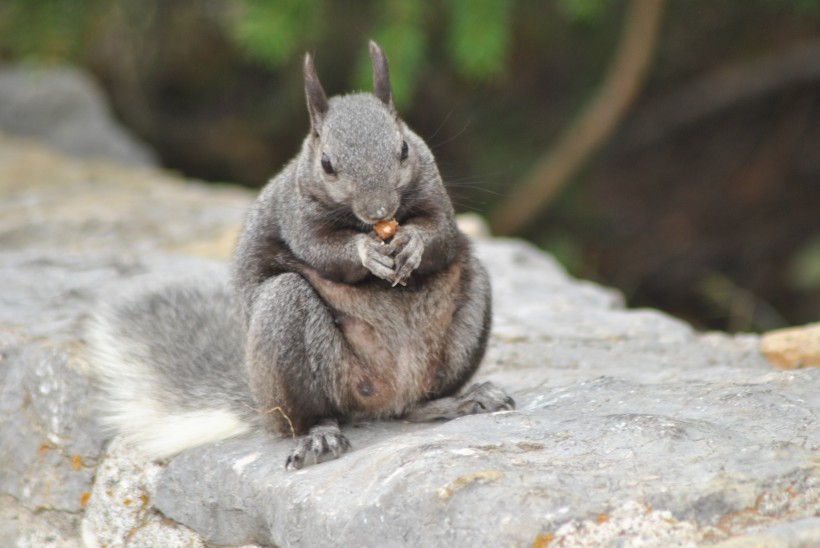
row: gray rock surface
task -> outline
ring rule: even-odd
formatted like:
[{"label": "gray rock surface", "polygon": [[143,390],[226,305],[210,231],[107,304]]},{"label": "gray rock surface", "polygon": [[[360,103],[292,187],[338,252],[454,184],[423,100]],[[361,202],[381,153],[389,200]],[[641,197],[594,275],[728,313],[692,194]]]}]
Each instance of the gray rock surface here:
[{"label": "gray rock surface", "polygon": [[155,462],[148,462],[118,440],[114,440],[107,449],[107,455],[98,468],[93,491],[89,499],[85,518],[82,523],[82,538],[87,546],[158,546],[200,548],[204,546],[201,537],[186,527],[167,522],[160,513],[153,509],[151,498],[163,468]]},{"label": "gray rock surface", "polygon": [[181,182],[153,170],[133,170],[74,160],[0,136],[0,545],[26,546],[229,544],[400,546],[695,545],[808,546],[820,544],[820,429],[820,369],[777,372],[759,355],[757,337],[697,333],[685,323],[653,310],[626,310],[617,292],[570,278],[553,259],[520,241],[492,239],[478,241],[477,250],[492,273],[495,296],[495,327],[479,380],[490,379],[507,388],[518,401],[518,410],[433,424],[382,422],[346,426],[354,450],[338,459],[286,474],[283,461],[293,441],[256,435],[190,451],[162,464],[143,462],[122,443],[106,445],[93,420],[93,392],[84,359],[83,324],[100,289],[129,282],[138,276],[172,277],[204,272],[222,272],[250,194]]},{"label": "gray rock surface", "polygon": [[79,69],[70,67],[40,67],[0,65],[0,131],[8,134],[29,137],[44,141],[67,154],[84,157],[103,158],[129,165],[155,165],[157,161],[153,152],[145,145],[132,136],[114,120],[102,92],[89,75]]},{"label": "gray rock surface", "polygon": [[[225,256],[250,198],[246,192],[185,183],[155,170],[124,168],[102,163],[72,160],[37,146],[0,136],[0,546],[79,546],[80,522],[93,487],[105,439],[94,421],[94,394],[84,359],[83,323],[104,284],[148,272],[177,270],[181,265],[172,259],[196,253]],[[153,252],[164,257],[151,263]]]},{"label": "gray rock surface", "polygon": [[490,352],[480,378],[490,378],[511,390],[520,404],[517,412],[471,417],[436,425],[389,423],[354,425],[346,431],[356,450],[340,459],[290,475],[281,470],[291,440],[241,439],[186,453],[170,462],[155,496],[158,509],[217,543],[255,542],[282,545],[391,545],[383,539],[400,539],[396,545],[526,544],[568,522],[607,513],[631,502],[661,510],[689,524],[684,530],[700,540],[704,530],[719,538],[732,532],[731,514],[754,508],[761,496],[777,498],[788,492],[805,493],[780,509],[798,517],[818,511],[816,453],[820,440],[814,415],[820,405],[817,393],[820,372],[804,371],[790,377],[774,372],[756,351],[755,337],[700,336],[685,324],[654,311],[626,311],[614,292],[570,279],[551,259],[519,241],[480,241],[477,248],[491,270],[495,282],[496,322]]},{"label": "gray rock surface", "polygon": [[0,394],[0,415],[4,422],[0,444],[0,491],[26,500],[32,508],[81,512],[83,492],[89,491],[103,439],[96,426],[91,407],[92,396],[87,377],[80,373],[72,356],[77,351],[67,346],[51,345],[3,332],[0,341],[2,390]]}]

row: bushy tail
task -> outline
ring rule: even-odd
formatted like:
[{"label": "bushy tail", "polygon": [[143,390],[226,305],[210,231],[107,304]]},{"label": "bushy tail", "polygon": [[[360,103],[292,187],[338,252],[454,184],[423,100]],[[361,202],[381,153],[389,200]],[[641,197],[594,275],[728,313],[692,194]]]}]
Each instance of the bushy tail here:
[{"label": "bushy tail", "polygon": [[244,349],[242,325],[233,305],[231,295],[224,283],[199,279],[194,282],[168,284],[152,289],[133,288],[102,305],[91,321],[88,332],[89,360],[101,387],[101,423],[107,429],[121,434],[151,458],[166,458],[192,447],[247,433],[256,425],[243,363]]}]

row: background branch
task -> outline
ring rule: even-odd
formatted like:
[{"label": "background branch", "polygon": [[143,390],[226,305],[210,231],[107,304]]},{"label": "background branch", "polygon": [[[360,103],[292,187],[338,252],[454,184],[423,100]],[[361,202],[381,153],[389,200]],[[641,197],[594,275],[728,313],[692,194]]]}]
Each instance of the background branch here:
[{"label": "background branch", "polygon": [[644,82],[655,47],[663,12],[664,0],[632,0],[629,5],[619,45],[602,86],[585,109],[566,130],[555,145],[539,160],[529,175],[510,195],[490,220],[495,234],[516,234],[536,217],[585,161],[601,146],[616,127],[636,97]]}]

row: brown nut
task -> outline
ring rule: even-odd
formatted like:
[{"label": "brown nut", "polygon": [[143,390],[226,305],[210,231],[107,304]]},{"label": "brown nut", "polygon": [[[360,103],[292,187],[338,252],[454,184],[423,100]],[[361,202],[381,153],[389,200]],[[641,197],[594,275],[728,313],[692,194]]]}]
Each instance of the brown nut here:
[{"label": "brown nut", "polygon": [[398,222],[394,219],[387,220],[383,220],[378,222],[373,225],[373,229],[380,239],[385,240],[390,238],[395,235],[398,226]]}]

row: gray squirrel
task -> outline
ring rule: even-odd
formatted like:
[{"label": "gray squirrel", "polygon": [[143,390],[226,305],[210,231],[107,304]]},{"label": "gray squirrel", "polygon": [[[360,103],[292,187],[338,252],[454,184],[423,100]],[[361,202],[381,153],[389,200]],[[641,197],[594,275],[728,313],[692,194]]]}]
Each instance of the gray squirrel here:
[{"label": "gray squirrel", "polygon": [[[299,153],[262,191],[248,213],[232,262],[232,288],[215,281],[183,281],[135,291],[108,302],[95,314],[89,334],[90,361],[102,388],[103,423],[153,458],[167,458],[189,448],[262,429],[274,435],[299,437],[285,464],[291,470],[349,450],[350,444],[339,428],[340,422],[388,418],[428,421],[514,408],[514,402],[504,391],[487,382],[458,393],[475,372],[484,355],[491,322],[490,284],[486,271],[472,253],[468,239],[456,226],[453,209],[428,146],[401,121],[394,107],[386,57],[375,42],[370,42],[374,92],[326,98],[309,53],[304,60],[304,82],[311,127]],[[392,239],[383,242],[372,227],[388,218],[399,222]]]}]

